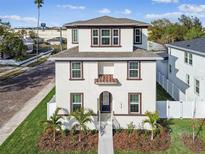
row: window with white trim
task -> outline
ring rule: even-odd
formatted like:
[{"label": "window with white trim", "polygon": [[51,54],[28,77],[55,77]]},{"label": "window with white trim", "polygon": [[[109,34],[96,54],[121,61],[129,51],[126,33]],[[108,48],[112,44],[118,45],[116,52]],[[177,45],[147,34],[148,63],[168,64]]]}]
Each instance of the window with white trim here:
[{"label": "window with white trim", "polygon": [[83,67],[82,69],[83,65],[82,62],[71,62],[71,79],[82,79],[83,77]]},{"label": "window with white trim", "polygon": [[111,29],[101,29],[101,45],[104,46],[110,46],[111,44]]},{"label": "window with white trim", "polygon": [[78,43],[78,30],[76,29],[72,29],[72,43]]},{"label": "window with white trim", "polygon": [[129,100],[129,112],[132,113],[140,113],[140,94],[138,93],[130,93],[128,94]]},{"label": "window with white trim", "polygon": [[71,93],[71,112],[74,112],[80,109],[81,107],[82,109],[83,99],[83,94],[81,93]]},{"label": "window with white trim", "polygon": [[199,95],[200,93],[200,81],[196,79],[195,80],[195,93]]},{"label": "window with white trim", "polygon": [[186,81],[187,85],[190,85],[190,75],[188,74],[186,74]]},{"label": "window with white trim", "polygon": [[193,58],[191,53],[187,52],[185,52],[184,55],[184,62],[188,64],[192,65],[193,61]]},{"label": "window with white trim", "polygon": [[112,29],[112,42],[113,46],[119,46],[119,29]]},{"label": "window with white trim", "polygon": [[94,46],[98,46],[99,44],[99,29],[92,29],[92,45]]},{"label": "window with white trim", "polygon": [[140,66],[139,61],[129,61],[128,64],[128,79],[139,79],[140,77]]},{"label": "window with white trim", "polygon": [[141,44],[142,42],[142,30],[139,28],[135,28],[134,31],[134,43],[137,44]]}]

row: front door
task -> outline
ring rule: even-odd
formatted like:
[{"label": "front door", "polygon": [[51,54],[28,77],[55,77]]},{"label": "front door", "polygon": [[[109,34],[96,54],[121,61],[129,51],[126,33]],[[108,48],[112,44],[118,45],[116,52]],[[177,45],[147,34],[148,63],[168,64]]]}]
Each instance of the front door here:
[{"label": "front door", "polygon": [[110,113],[111,109],[111,94],[108,92],[104,92],[102,93],[101,94],[101,100],[100,98],[101,102],[101,112],[104,113]]}]

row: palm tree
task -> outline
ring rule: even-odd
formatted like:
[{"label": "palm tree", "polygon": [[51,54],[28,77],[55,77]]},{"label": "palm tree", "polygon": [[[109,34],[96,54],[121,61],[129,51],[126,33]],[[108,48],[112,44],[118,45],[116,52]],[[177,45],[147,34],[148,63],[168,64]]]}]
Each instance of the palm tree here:
[{"label": "palm tree", "polygon": [[[91,122],[91,118],[92,112],[90,111],[86,111],[82,108],[80,108],[80,109],[76,111],[71,113],[71,117],[72,115],[76,120],[78,122],[75,126],[74,124],[74,127],[78,127],[80,131],[84,131],[83,132],[85,133],[87,130],[87,126],[85,125],[89,122]],[[80,133],[79,136],[79,142],[81,142],[81,132]]]},{"label": "palm tree", "polygon": [[60,131],[63,132],[61,126],[62,126],[62,122],[59,120],[63,118],[62,116],[57,113],[61,110],[61,108],[57,108],[54,113],[50,118],[49,120],[43,121],[43,122],[45,125],[45,129],[44,129],[45,131],[49,129],[51,129],[53,133],[53,141],[55,141],[57,129],[58,130]]},{"label": "palm tree", "polygon": [[154,132],[157,128],[161,127],[159,123],[156,122],[159,120],[159,116],[157,112],[152,112],[154,113],[150,112],[148,112],[148,111],[144,114],[149,118],[143,121],[144,124],[148,123],[150,125],[151,129],[151,140],[153,140],[154,136]]},{"label": "palm tree", "polygon": [[40,15],[40,8],[43,6],[44,2],[43,0],[35,0],[34,3],[36,4],[38,11],[38,15],[37,28],[37,35],[38,39],[37,37],[37,44],[36,53],[38,56],[39,46],[39,36],[38,38],[39,34],[39,29]]}]

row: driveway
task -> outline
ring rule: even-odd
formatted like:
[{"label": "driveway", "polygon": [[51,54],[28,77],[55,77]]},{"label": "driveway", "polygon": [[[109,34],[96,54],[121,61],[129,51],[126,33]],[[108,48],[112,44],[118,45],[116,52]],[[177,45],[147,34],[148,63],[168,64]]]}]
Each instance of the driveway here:
[{"label": "driveway", "polygon": [[14,78],[8,80],[4,82],[0,83],[0,128],[18,111],[22,108],[27,101],[33,97],[45,87],[48,83],[53,82],[54,82],[54,77],[55,67],[54,62],[50,62],[48,61],[36,67],[31,69],[20,75]]}]

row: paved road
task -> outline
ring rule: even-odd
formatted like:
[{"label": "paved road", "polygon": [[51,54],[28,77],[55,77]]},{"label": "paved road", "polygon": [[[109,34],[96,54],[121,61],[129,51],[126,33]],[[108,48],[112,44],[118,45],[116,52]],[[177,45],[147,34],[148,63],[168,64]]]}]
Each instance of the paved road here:
[{"label": "paved road", "polygon": [[45,63],[40,65],[34,68],[27,71],[21,75],[14,78],[8,80],[4,82],[0,83],[0,128],[18,111],[23,107],[26,102],[37,94],[45,86],[50,82],[54,80],[54,77],[55,67],[53,62],[47,62]]}]

